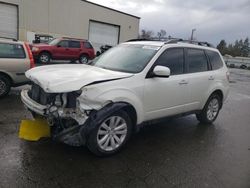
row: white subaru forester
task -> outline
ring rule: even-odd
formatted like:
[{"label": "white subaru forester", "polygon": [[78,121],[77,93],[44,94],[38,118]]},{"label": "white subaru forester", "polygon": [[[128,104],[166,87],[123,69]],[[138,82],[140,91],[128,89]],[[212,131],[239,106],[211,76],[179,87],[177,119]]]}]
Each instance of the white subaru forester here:
[{"label": "white subaru forester", "polygon": [[21,94],[22,101],[34,116],[38,115],[46,118],[51,126],[52,135],[54,139],[75,146],[86,145],[95,155],[104,156],[116,153],[123,147],[130,137],[131,133],[146,122],[171,116],[179,115],[196,114],[197,118],[201,123],[208,124],[214,122],[218,115],[223,103],[227,97],[229,89],[229,72],[218,50],[205,43],[173,39],[165,42],[159,41],[134,41],[121,44],[109,50],[94,60],[91,65],[54,65],[38,67],[28,71],[26,75],[33,83],[31,90],[23,90]]}]

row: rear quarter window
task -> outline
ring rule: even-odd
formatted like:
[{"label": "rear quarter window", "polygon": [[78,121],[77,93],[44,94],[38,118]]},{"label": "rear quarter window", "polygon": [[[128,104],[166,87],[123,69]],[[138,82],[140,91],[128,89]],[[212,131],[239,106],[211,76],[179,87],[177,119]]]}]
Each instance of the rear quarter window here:
[{"label": "rear quarter window", "polygon": [[217,52],[207,50],[206,53],[208,55],[209,59],[212,69],[212,70],[216,70],[221,68],[222,66],[223,68],[223,63],[220,56]]},{"label": "rear quarter window", "polygon": [[84,47],[88,49],[92,49],[94,47],[88,42],[84,42]]},{"label": "rear quarter window", "polygon": [[14,44],[4,43],[0,43],[0,58],[26,58],[25,52],[23,46],[24,45],[18,44]]}]

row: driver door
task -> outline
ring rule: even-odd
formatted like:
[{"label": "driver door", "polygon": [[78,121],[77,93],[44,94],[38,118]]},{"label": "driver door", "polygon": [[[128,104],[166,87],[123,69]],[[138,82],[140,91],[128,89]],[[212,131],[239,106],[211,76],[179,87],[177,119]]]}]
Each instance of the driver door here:
[{"label": "driver door", "polygon": [[184,54],[184,48],[171,48],[162,53],[153,66],[151,70],[153,72],[154,67],[158,65],[165,66],[169,68],[171,72],[170,77],[166,78],[153,76],[151,78],[150,76],[145,79],[144,100],[145,109],[145,113],[146,120],[150,120],[178,114],[185,112],[185,106],[189,100],[189,93],[190,93],[188,85],[189,80],[185,73]]},{"label": "driver door", "polygon": [[70,58],[69,49],[69,41],[67,40],[63,40],[59,42],[55,48],[53,52],[53,55],[55,59],[68,59]]}]

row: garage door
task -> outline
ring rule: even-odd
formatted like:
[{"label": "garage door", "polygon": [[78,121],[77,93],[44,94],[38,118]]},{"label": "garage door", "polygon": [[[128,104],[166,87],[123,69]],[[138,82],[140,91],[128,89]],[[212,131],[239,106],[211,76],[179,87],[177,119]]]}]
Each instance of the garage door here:
[{"label": "garage door", "polygon": [[6,4],[2,3],[0,3],[0,37],[6,38],[10,38],[17,39],[17,34],[18,24],[17,17],[18,19],[17,10],[17,6],[13,5]]},{"label": "garage door", "polygon": [[111,45],[113,46],[118,44],[119,40],[119,30],[120,30],[119,26],[116,26],[102,23],[91,21],[90,20],[89,31],[89,39],[97,51],[101,45]]}]

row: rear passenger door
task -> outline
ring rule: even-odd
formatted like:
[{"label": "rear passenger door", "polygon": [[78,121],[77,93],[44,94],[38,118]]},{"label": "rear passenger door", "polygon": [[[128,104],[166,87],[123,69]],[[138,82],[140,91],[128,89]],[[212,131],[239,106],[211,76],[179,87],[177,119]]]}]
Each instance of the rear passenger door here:
[{"label": "rear passenger door", "polygon": [[80,56],[81,49],[81,45],[80,41],[75,41],[71,40],[73,41],[69,41],[69,51],[71,59],[78,59]]},{"label": "rear passenger door", "polygon": [[213,74],[210,70],[210,66],[205,51],[201,49],[189,48],[185,48],[186,59],[187,73],[189,82],[190,94],[189,104],[186,107],[187,111],[197,110],[202,108],[201,105],[205,97],[209,91],[211,86],[213,85],[213,81],[214,79]]},{"label": "rear passenger door", "polygon": [[24,74],[30,67],[30,61],[28,57],[26,55],[24,47],[22,44],[5,43],[0,42],[0,71],[8,73],[14,80],[15,78],[14,82],[21,82],[26,81],[26,78]]}]

